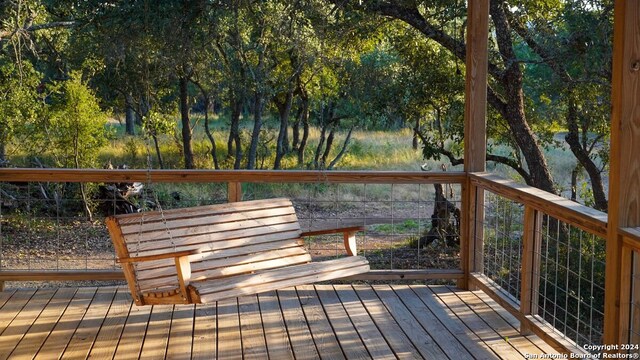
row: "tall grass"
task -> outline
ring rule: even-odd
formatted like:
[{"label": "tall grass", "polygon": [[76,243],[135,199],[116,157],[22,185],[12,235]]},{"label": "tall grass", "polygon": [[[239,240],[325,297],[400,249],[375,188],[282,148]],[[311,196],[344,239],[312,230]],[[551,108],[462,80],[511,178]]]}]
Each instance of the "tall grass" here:
[{"label": "tall grass", "polygon": [[[354,130],[345,155],[335,168],[355,170],[420,170],[420,166],[424,164],[421,149],[413,150],[412,145],[412,129],[407,129],[383,131],[368,131]],[[147,168],[147,154],[151,155],[153,168],[158,168],[155,146],[152,140],[139,136],[128,136],[119,129],[116,132],[118,136],[111,140],[110,146],[103,149],[98,157],[103,164],[109,161],[114,165],[126,164],[129,168]],[[159,136],[159,145],[165,168],[183,168],[183,156],[177,128],[175,134],[167,134]],[[200,127],[194,129],[192,144],[196,167],[204,169],[213,168],[213,161],[210,154],[211,144]],[[283,169],[310,169],[320,136],[320,129],[311,127],[305,154],[305,164],[298,165],[296,153],[286,155],[282,163]],[[218,121],[212,132],[216,141],[216,153],[223,169],[233,169],[233,160],[227,158],[228,128]],[[273,167],[277,133],[273,126],[266,126],[262,138],[274,139],[258,150],[258,167],[269,169]],[[340,150],[346,137],[346,131],[337,134],[329,159],[333,159]],[[248,123],[242,127],[243,151],[245,155],[244,166],[250,138]],[[427,167],[434,169],[440,169],[440,161],[429,161]],[[290,129],[289,139],[292,139],[292,133]],[[123,125],[111,125],[119,128]]]}]

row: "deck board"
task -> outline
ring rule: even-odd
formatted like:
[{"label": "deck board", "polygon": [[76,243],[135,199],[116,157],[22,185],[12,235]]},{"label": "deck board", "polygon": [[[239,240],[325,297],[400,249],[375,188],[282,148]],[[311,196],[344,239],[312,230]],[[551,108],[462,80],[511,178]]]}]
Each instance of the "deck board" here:
[{"label": "deck board", "polygon": [[406,334],[409,334],[409,338],[422,356],[428,359],[443,359],[447,357],[440,347],[431,336],[425,331],[412,314],[404,305],[389,285],[373,285],[375,291],[384,304]]},{"label": "deck board", "polygon": [[286,329],[282,312],[279,304],[277,295],[275,291],[272,291],[258,295],[263,322],[264,334],[266,340],[269,357],[275,359],[294,359],[293,352]]},{"label": "deck board", "polygon": [[418,322],[429,334],[449,358],[473,358],[471,354],[449,331],[437,318],[429,309],[425,309],[425,305],[420,299],[407,285],[402,286],[392,286],[394,291]]},{"label": "deck board", "polygon": [[71,359],[86,358],[92,347],[100,329],[104,322],[107,314],[116,294],[117,288],[99,288],[82,320],[73,335],[61,359]]},{"label": "deck board", "polygon": [[381,330],[384,337],[387,342],[392,349],[397,358],[402,359],[420,359],[422,358],[413,344],[377,296],[371,287],[366,285],[354,285],[357,294],[367,310],[376,326]]},{"label": "deck board", "polygon": [[238,298],[239,306],[239,311],[241,315],[240,320],[243,354],[244,359],[264,359],[268,358],[268,354],[264,335],[264,331],[257,294]]},{"label": "deck board", "polygon": [[522,336],[517,331],[518,321],[483,293],[459,290],[445,286],[358,284],[354,285],[307,285],[203,305],[165,305],[138,307],[133,304],[126,287],[72,288],[30,290],[8,290],[0,294],[0,358],[34,358],[41,359],[64,358],[82,359],[87,358],[211,359],[262,358],[283,359],[422,359],[511,359],[524,358],[524,354],[540,354],[554,351],[537,336]]},{"label": "deck board", "polygon": [[438,319],[469,353],[473,354],[476,359],[483,360],[499,359],[498,355],[494,353],[490,346],[485,343],[468,327],[461,321],[459,321],[453,311],[444,304],[435,293],[431,291],[428,287],[411,285],[410,287],[419,297],[429,310],[435,314]]},{"label": "deck board", "polygon": [[192,353],[192,359],[206,359],[217,358],[217,308],[216,304],[196,305],[195,314]]},{"label": "deck board", "polygon": [[192,345],[192,340],[195,306],[193,305],[176,305],[174,311],[171,326],[167,351],[167,358],[179,360],[184,359],[191,359]]},{"label": "deck board", "polygon": [[165,357],[167,348],[171,323],[174,307],[173,305],[167,305],[165,306],[156,306],[152,308],[149,322],[147,327],[146,334],[140,334],[144,336],[143,346],[141,350],[140,359],[157,359]]},{"label": "deck board", "polygon": [[133,304],[127,317],[125,323],[118,346],[116,350],[115,359],[130,357],[133,358],[137,358],[141,351],[143,343],[141,340],[146,332],[147,327],[150,320],[152,307],[138,307]]},{"label": "deck board", "polygon": [[121,337],[126,321],[132,306],[131,298],[129,292],[123,288],[119,288],[117,292],[98,335],[93,346],[95,350],[92,353],[92,357],[99,359],[110,359],[114,355]]},{"label": "deck board", "polygon": [[297,286],[297,291],[301,305],[309,326],[313,340],[322,359],[333,359],[338,360],[345,359],[345,355],[342,351],[336,336],[326,315],[313,286],[309,285]]},{"label": "deck board", "polygon": [[343,306],[331,285],[316,285],[316,291],[330,322],[342,349],[348,359],[366,359],[371,357],[349,318]]},{"label": "deck board", "polygon": [[[53,298],[47,305],[38,318],[30,328],[20,342],[11,353],[6,355],[18,358],[26,358],[31,359],[37,354],[38,350],[46,340],[49,335],[69,304],[75,294],[77,289],[71,288],[64,288],[57,291]],[[127,301],[130,305],[132,301]]]},{"label": "deck board", "polygon": [[64,354],[66,347],[79,325],[90,305],[97,290],[96,288],[80,288],[76,293],[62,316],[57,322],[55,326],[38,352],[35,358],[44,360],[51,359],[58,359]]},{"label": "deck board", "polygon": [[337,294],[351,320],[360,336],[370,355],[375,359],[395,359],[395,355],[378,329],[353,289],[350,285],[334,285]]},{"label": "deck board", "polygon": [[295,289],[286,289],[277,291],[283,315],[296,360],[309,359],[318,359],[319,355],[310,332],[309,327],[301,307],[300,301]]},{"label": "deck board", "polygon": [[[499,333],[485,322],[481,316],[460,299],[457,295],[446,288],[442,287],[437,287],[431,289],[450,310],[468,327],[486,344],[499,356],[506,359],[524,359],[523,355],[516,349]],[[485,315],[491,316],[490,311]]]}]

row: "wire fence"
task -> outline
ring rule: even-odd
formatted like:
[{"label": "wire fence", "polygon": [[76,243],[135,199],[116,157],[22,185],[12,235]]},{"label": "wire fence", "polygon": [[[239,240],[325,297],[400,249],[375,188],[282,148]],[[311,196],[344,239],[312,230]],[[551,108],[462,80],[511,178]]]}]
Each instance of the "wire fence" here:
[{"label": "wire fence", "polygon": [[[137,184],[6,182],[0,184],[0,270],[119,270],[111,241],[104,225],[104,216],[127,211],[169,209],[228,202],[228,183],[155,183]],[[460,269],[459,242],[459,212],[450,211],[434,215],[434,208],[438,208],[433,184],[303,183],[244,183],[243,188],[243,200],[263,199],[285,197],[292,199],[302,227],[323,223],[361,223],[366,229],[356,235],[359,254],[367,256],[373,269]],[[342,236],[322,235],[307,238],[305,242],[312,256],[317,259],[345,256]],[[460,185],[444,185],[443,190],[446,201],[460,209]],[[438,223],[449,223],[452,230],[450,236],[429,230]],[[123,189],[129,189],[132,194],[123,194]],[[86,201],[81,197],[84,190]]]},{"label": "wire fence", "polygon": [[[533,242],[531,291],[532,314],[543,320],[544,325],[559,331],[563,337],[579,346],[601,344],[603,335],[604,311],[605,239],[536,210],[536,216],[541,216],[540,227],[533,226]],[[523,253],[526,228],[524,223],[525,205],[490,191],[484,191],[483,205],[484,215],[478,223],[481,227],[483,239],[483,274],[492,280],[502,294],[517,304],[521,303],[523,280]]]},{"label": "wire fence", "polygon": [[523,221],[523,205],[487,191],[484,202],[484,218],[481,223],[483,232],[484,246],[484,273],[498,285],[503,294],[509,297],[515,302],[519,302],[521,289],[521,282],[522,240],[524,228]]},{"label": "wire fence", "polygon": [[533,289],[533,296],[538,298],[537,313],[551,326],[563,333],[565,337],[582,346],[602,343],[604,315],[605,243],[604,239],[544,214],[542,228],[539,235],[541,240],[540,251],[533,254],[540,258],[540,269],[534,269],[534,274],[539,280],[539,286]]}]

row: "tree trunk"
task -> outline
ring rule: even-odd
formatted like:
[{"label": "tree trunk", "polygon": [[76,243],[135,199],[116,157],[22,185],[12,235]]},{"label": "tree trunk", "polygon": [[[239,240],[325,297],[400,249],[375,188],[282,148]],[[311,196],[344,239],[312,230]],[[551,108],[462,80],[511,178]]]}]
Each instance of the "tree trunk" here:
[{"label": "tree trunk", "polygon": [[321,160],[321,167],[322,169],[326,168],[327,160],[333,145],[333,142],[335,138],[335,128],[332,128],[327,138],[325,147]]},{"label": "tree trunk", "polygon": [[181,77],[179,81],[180,93],[180,105],[182,129],[183,151],[185,167],[187,169],[194,169],[194,164],[193,153],[191,141],[191,128],[189,116],[188,93],[187,89],[188,81],[187,77]]},{"label": "tree trunk", "polygon": [[420,116],[416,116],[416,117],[412,142],[412,148],[417,151],[419,144],[418,137],[418,133],[421,131]]},{"label": "tree trunk", "polygon": [[303,90],[301,97],[301,109],[300,121],[303,126],[303,133],[297,151],[297,161],[300,166],[304,165],[305,160],[304,155],[306,148],[309,135],[310,128],[309,121],[309,101],[308,97]]},{"label": "tree trunk", "polygon": [[131,135],[135,135],[135,130],[136,116],[133,105],[133,98],[131,94],[126,94],[125,99],[125,124],[126,134]]},{"label": "tree trunk", "polygon": [[[1,133],[0,136],[0,168],[5,167],[7,166],[8,162],[6,158],[5,142],[2,138]],[[0,134],[2,131],[3,130],[0,130]]]},{"label": "tree trunk", "polygon": [[254,98],[254,124],[249,152],[247,164],[247,169],[254,169],[256,165],[257,155],[257,151],[259,143],[259,138],[262,125],[262,113],[264,105],[264,101],[262,93],[260,91],[256,91]]},{"label": "tree trunk", "polygon": [[489,96],[493,104],[507,122],[516,142],[526,161],[533,186],[552,193],[556,192],[546,159],[543,154],[532,131],[527,122],[524,108],[523,75],[514,50],[510,26],[505,15],[504,4],[496,1],[490,1],[490,8],[491,16],[496,29],[496,37],[499,50],[507,65],[503,75],[501,83],[504,87],[506,102],[502,106],[495,104],[495,97]]},{"label": "tree trunk", "polygon": [[460,224],[461,212],[455,205],[446,198],[442,184],[434,184],[435,194],[434,210],[431,217],[431,227],[419,240],[419,247],[423,248],[429,245],[434,241],[438,240],[449,246],[459,246],[460,242],[459,236],[460,232]]},{"label": "tree trunk", "polygon": [[577,202],[577,186],[578,176],[581,168],[579,164],[572,170],[571,179],[571,197],[570,199],[575,202]]},{"label": "tree trunk", "polygon": [[163,159],[161,153],[159,145],[159,143],[157,135],[153,134],[151,135],[154,142],[155,149],[157,158],[158,159],[159,167],[160,169],[164,169]]},{"label": "tree trunk", "polygon": [[300,141],[300,128],[302,112],[302,108],[300,105],[296,111],[295,120],[292,126],[292,150],[296,152],[297,152],[299,147]]},{"label": "tree trunk", "polygon": [[594,200],[594,207],[599,210],[607,212],[608,208],[608,201],[607,201],[602,178],[602,172],[590,157],[590,153],[580,141],[579,137],[578,116],[575,101],[570,98],[567,118],[568,132],[564,139],[569,145],[572,152],[589,176],[593,192]]},{"label": "tree trunk", "polygon": [[235,157],[234,165],[234,169],[239,169],[241,164],[242,156],[242,150],[239,126],[240,117],[242,110],[242,100],[234,95],[232,95],[231,102],[231,113],[229,137],[227,144],[227,158]]},{"label": "tree trunk", "polygon": [[289,120],[293,99],[293,89],[287,92],[284,103],[278,103],[276,100],[276,105],[278,109],[280,120],[280,127],[276,147],[276,155],[274,163],[274,169],[280,169],[282,159],[288,151],[288,126]]},{"label": "tree trunk", "polygon": [[323,125],[321,129],[319,140],[315,153],[314,157],[313,164],[314,169],[319,169],[319,167],[320,155],[324,146],[324,143],[326,139],[326,125],[323,124]]},{"label": "tree trunk", "polygon": [[346,137],[342,147],[340,151],[337,156],[333,159],[327,168],[328,170],[332,170],[336,164],[340,161],[346,152],[348,145],[350,141],[353,129],[353,126],[349,131]]},{"label": "tree trunk", "polygon": [[211,144],[211,149],[210,153],[216,170],[220,168],[217,156],[217,151],[216,153],[217,148],[215,139],[209,125],[209,119],[208,115],[210,104],[209,96],[204,95],[204,103],[205,107],[204,114],[204,126],[205,132]]}]

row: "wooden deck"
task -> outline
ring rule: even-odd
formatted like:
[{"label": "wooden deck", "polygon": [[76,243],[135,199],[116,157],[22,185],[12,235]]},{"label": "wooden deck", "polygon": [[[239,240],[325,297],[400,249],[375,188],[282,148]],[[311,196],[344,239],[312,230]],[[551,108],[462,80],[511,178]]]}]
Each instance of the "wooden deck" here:
[{"label": "wooden deck", "polygon": [[214,305],[193,305],[138,307],[134,306],[126,287],[35,289],[8,290],[0,294],[0,359],[50,359],[65,358],[130,359],[134,358],[157,359],[238,359],[243,358],[266,359],[337,359],[386,358],[465,359],[518,359],[527,354],[556,353],[551,347],[535,336],[520,336],[517,330],[518,322],[481,292],[462,291],[445,286],[369,285],[315,285],[218,302]]}]

